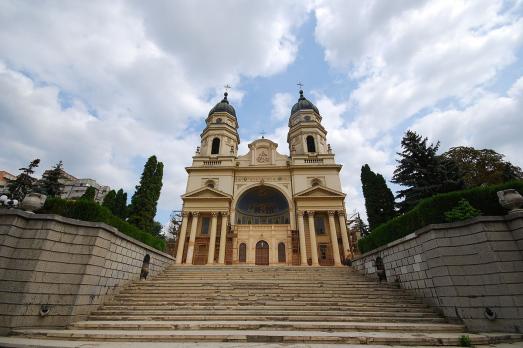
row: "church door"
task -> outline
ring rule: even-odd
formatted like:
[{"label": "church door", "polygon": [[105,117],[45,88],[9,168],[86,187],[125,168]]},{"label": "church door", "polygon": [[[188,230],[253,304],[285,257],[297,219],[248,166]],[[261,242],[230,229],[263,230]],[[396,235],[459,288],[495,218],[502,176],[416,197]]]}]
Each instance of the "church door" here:
[{"label": "church door", "polygon": [[255,263],[257,265],[269,265],[269,246],[267,242],[265,241],[260,241],[256,244]]}]

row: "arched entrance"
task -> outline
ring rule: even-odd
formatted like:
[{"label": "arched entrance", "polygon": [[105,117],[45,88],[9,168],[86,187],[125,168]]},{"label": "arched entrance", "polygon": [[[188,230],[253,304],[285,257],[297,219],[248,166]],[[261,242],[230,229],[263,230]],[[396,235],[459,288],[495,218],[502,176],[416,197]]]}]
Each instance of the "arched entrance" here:
[{"label": "arched entrance", "polygon": [[255,264],[258,265],[269,265],[269,245],[266,241],[260,240],[256,245],[255,260]]}]

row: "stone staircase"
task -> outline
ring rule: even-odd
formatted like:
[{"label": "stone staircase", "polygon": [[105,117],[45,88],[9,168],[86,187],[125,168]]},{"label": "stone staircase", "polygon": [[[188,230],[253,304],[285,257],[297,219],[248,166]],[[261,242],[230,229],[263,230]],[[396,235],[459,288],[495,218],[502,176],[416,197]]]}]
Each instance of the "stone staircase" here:
[{"label": "stone staircase", "polygon": [[458,345],[460,336],[468,335],[474,344],[486,344],[522,338],[519,334],[467,334],[463,325],[449,323],[432,309],[400,289],[366,279],[350,268],[318,267],[204,266],[177,266],[173,265],[156,278],[131,284],[89,316],[88,320],[75,323],[68,330],[28,329],[15,331],[16,335],[31,338],[62,340],[152,342],[194,341],[316,343],[411,345]]}]

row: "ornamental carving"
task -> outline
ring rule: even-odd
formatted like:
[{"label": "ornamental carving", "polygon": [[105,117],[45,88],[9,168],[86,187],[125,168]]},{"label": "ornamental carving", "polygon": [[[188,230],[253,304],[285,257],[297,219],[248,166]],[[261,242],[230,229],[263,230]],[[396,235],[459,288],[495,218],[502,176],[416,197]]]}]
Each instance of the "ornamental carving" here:
[{"label": "ornamental carving", "polygon": [[290,180],[290,176],[244,176],[237,179],[246,182],[259,182],[263,180],[265,182],[277,182],[288,181]]},{"label": "ornamental carving", "polygon": [[268,163],[269,161],[269,157],[266,151],[263,151],[258,155],[257,160],[260,163]]}]

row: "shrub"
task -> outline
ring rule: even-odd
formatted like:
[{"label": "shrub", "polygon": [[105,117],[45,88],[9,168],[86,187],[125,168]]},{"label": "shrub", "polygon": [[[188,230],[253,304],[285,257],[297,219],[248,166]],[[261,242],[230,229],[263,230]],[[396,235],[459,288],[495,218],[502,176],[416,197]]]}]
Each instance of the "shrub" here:
[{"label": "shrub", "polygon": [[472,343],[470,337],[467,335],[463,335],[459,337],[459,343],[461,347],[471,347]]},{"label": "shrub", "polygon": [[113,215],[110,210],[92,201],[82,200],[65,200],[58,198],[50,198],[46,200],[44,207],[38,213],[50,213],[84,221],[99,222],[103,222],[116,228],[121,232],[129,236],[161,251],[165,251],[165,241],[149,234],[128,223]]},{"label": "shrub", "polygon": [[358,242],[359,250],[364,253],[403,237],[427,225],[447,222],[445,221],[445,213],[456,207],[461,199],[465,199],[474,207],[480,210],[483,215],[504,215],[507,211],[498,203],[497,191],[513,188],[523,194],[523,181],[512,181],[503,184],[483,187],[476,187],[471,189],[440,194],[424,199],[417,204],[413,209],[402,215],[394,218],[376,228],[367,236]]},{"label": "shrub", "polygon": [[445,217],[445,221],[450,222],[460,221],[475,217],[481,215],[481,211],[474,208],[467,200],[463,198],[458,203],[458,205],[449,211],[444,213]]}]

